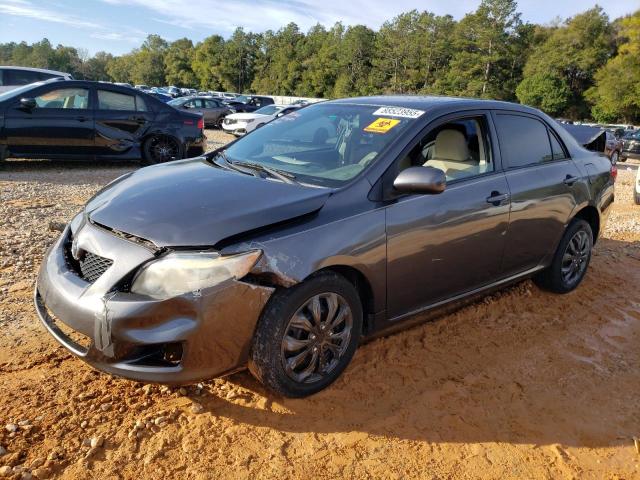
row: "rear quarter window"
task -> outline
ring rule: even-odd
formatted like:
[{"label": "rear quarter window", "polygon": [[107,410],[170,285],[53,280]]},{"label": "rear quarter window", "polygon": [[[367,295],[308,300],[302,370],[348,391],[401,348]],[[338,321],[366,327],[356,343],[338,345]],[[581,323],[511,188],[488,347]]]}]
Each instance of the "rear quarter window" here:
[{"label": "rear quarter window", "polygon": [[135,96],[106,90],[98,90],[98,105],[100,110],[113,110],[136,111],[136,105]]}]

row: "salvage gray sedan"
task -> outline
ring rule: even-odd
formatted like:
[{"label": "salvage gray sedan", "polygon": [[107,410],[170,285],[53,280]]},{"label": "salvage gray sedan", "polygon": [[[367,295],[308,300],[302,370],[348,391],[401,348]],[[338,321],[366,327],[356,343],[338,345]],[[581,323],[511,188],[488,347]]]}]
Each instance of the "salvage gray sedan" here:
[{"label": "salvage gray sedan", "polygon": [[100,191],[70,223],[45,257],[36,286],[35,301],[42,323],[61,344],[96,368],[131,379],[179,385],[230,373],[246,367],[273,392],[301,398],[327,387],[346,368],[359,343],[451,309],[500,287],[530,277],[552,292],[565,293],[577,288],[587,271],[592,247],[605,223],[614,194],[615,167],[606,158],[583,149],[564,129],[539,111],[518,105],[491,101],[420,97],[372,97],[340,100],[313,105],[278,119],[233,143],[206,156],[149,167],[121,177]]}]

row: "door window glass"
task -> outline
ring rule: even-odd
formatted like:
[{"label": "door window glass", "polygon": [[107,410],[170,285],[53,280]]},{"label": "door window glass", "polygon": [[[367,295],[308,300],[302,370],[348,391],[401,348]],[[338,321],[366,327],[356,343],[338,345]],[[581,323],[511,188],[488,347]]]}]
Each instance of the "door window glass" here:
[{"label": "door window glass", "polygon": [[439,126],[429,132],[400,162],[399,171],[412,166],[427,166],[437,168],[444,171],[447,181],[453,181],[486,173],[494,172],[495,168],[491,150],[485,118],[480,116],[455,120]]},{"label": "door window glass", "polygon": [[218,102],[211,100],[206,100],[205,102],[206,108],[211,108],[209,109],[218,108],[219,106]]},{"label": "door window glass", "polygon": [[4,77],[4,81],[5,85],[24,85],[36,82],[41,80],[38,72],[24,70],[14,69],[16,70],[9,69],[5,70]]},{"label": "door window glass", "polygon": [[496,125],[502,156],[509,168],[514,168],[543,163],[554,159],[549,138],[547,127],[540,121],[530,117],[506,114],[496,114]]},{"label": "door window glass", "polygon": [[57,109],[87,109],[88,107],[89,90],[80,88],[66,88],[53,90],[35,97],[35,100],[38,108]]},{"label": "door window glass", "polygon": [[135,96],[106,90],[98,90],[98,101],[100,110],[113,110],[132,111],[136,111]]},{"label": "door window glass", "polygon": [[549,137],[551,141],[553,155],[553,159],[556,160],[563,159],[567,158],[565,151],[556,136],[553,132],[549,131]]},{"label": "door window glass", "polygon": [[139,112],[145,112],[149,111],[149,110],[145,101],[141,96],[136,96],[136,110]]}]

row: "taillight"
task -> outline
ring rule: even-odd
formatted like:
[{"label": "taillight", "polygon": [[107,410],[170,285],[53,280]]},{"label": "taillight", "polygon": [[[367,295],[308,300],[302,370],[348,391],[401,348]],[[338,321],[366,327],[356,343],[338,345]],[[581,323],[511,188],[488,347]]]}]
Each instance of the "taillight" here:
[{"label": "taillight", "polygon": [[614,164],[611,165],[610,173],[611,177],[613,180],[615,182],[617,178],[618,170],[616,165]]},{"label": "taillight", "polygon": [[198,121],[197,127],[201,130],[204,130],[204,120],[202,116]]}]

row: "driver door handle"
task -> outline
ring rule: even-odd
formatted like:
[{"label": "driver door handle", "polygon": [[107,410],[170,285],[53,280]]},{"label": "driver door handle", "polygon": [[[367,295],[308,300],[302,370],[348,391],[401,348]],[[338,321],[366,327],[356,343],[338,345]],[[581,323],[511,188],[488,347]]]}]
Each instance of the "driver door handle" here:
[{"label": "driver door handle", "polygon": [[133,116],[128,119],[131,121],[133,121],[139,124],[143,124],[146,123],[146,119],[144,117],[138,116]]},{"label": "driver door handle", "polygon": [[497,191],[493,191],[490,196],[486,198],[487,203],[489,203],[495,206],[498,206],[502,204],[510,199],[510,195],[507,193],[501,193]]},{"label": "driver door handle", "polygon": [[89,120],[89,118],[85,116],[78,116],[77,119],[79,122],[85,122]]}]

